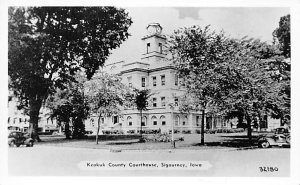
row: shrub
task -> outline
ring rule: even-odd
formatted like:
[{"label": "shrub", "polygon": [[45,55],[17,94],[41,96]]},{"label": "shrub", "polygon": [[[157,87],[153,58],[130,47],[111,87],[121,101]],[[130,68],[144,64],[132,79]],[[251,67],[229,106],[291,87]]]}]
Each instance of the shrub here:
[{"label": "shrub", "polygon": [[[142,133],[145,134],[156,134],[161,133],[161,130],[159,129],[145,129],[147,130],[142,130]],[[140,130],[137,132],[140,133]]]},{"label": "shrub", "polygon": [[182,130],[182,134],[191,134],[191,130]]},{"label": "shrub", "polygon": [[171,140],[171,136],[169,134],[165,133],[161,134],[155,134],[148,136],[144,136],[144,140],[147,142],[170,142]]},{"label": "shrub", "polygon": [[124,134],[124,131],[122,130],[104,130],[101,132],[105,135],[116,134],[121,134],[119,135]]},{"label": "shrub", "polygon": [[245,130],[241,128],[236,129],[226,128],[220,128],[222,129],[217,129],[217,133],[237,133],[242,132]]},{"label": "shrub", "polygon": [[196,134],[201,134],[201,130],[197,129],[195,131]]},{"label": "shrub", "polygon": [[[179,133],[180,133],[180,130],[176,129],[174,129],[174,134]],[[169,134],[173,133],[172,132],[172,130],[169,130]]]},{"label": "shrub", "polygon": [[135,132],[135,130],[128,130],[127,133],[130,134],[134,134]]}]

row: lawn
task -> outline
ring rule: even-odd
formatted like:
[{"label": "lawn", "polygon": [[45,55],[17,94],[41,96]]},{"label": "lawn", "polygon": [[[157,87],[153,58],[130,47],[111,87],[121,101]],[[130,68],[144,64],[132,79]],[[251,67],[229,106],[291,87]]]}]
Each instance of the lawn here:
[{"label": "lawn", "polygon": [[[99,139],[99,142],[98,146],[95,142],[95,136],[89,136],[88,138],[80,140],[76,139],[65,139],[64,136],[41,136],[42,142],[36,143],[36,145],[48,145],[66,147],[90,148],[99,149],[125,150],[147,150],[170,149],[172,144],[169,142],[151,142],[139,143],[139,135],[102,135]],[[175,134],[175,138],[183,136],[185,141],[176,141],[176,148],[181,149],[221,149],[230,148],[234,149],[246,147],[256,147],[255,142],[257,138],[258,133],[253,133],[253,138],[254,144],[250,145],[248,142],[246,135],[246,132],[241,133],[227,133],[205,134],[205,146],[200,145],[200,134]]]}]

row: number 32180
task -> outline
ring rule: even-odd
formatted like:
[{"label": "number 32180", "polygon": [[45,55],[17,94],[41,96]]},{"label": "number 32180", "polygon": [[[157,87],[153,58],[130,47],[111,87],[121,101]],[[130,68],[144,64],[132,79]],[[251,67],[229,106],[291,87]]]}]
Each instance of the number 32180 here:
[{"label": "number 32180", "polygon": [[279,169],[276,167],[259,167],[260,172],[277,172]]}]

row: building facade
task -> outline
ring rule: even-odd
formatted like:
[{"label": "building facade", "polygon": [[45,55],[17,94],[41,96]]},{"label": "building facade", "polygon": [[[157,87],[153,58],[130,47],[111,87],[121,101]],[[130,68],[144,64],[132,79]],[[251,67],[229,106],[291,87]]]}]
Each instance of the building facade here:
[{"label": "building facade", "polygon": [[[24,114],[23,111],[17,109],[17,100],[11,93],[8,98],[9,98],[8,105],[8,130],[14,130],[23,132],[27,132],[29,128],[29,116]],[[60,128],[58,126],[55,119],[49,119],[49,118],[48,112],[50,111],[43,107],[40,112],[39,116],[39,120],[38,131],[41,132],[49,132],[51,133],[55,131],[59,131]]]},{"label": "building facade", "polygon": [[[162,27],[157,23],[147,25],[148,34],[141,39],[144,46],[142,56],[139,61],[131,62],[122,61],[110,64],[105,67],[105,71],[120,75],[124,84],[139,89],[150,89],[152,94],[149,100],[147,111],[143,111],[142,118],[138,109],[130,108],[125,108],[120,115],[116,115],[108,118],[103,118],[104,124],[100,126],[102,131],[109,130],[121,130],[125,132],[139,132],[142,123],[143,130],[154,130],[169,131],[172,127],[172,123],[175,130],[200,130],[201,122],[201,112],[191,112],[187,114],[181,113],[179,110],[179,99],[186,92],[184,85],[177,75],[173,62],[168,59],[165,50],[167,39],[162,33]],[[205,120],[206,127],[209,129],[228,127],[228,122],[222,119],[214,119],[208,116]],[[86,130],[95,130],[97,117],[91,117],[86,123]]]}]

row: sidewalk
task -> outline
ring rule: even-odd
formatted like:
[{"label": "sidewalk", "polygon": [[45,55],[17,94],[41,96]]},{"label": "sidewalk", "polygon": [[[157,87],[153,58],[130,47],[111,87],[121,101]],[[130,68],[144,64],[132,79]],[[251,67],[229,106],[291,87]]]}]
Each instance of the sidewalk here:
[{"label": "sidewalk", "polygon": [[[112,140],[99,140],[98,146],[92,138],[88,139],[78,140],[74,139],[66,140],[64,136],[54,137],[45,137],[41,136],[42,142],[36,144],[36,146],[46,146],[65,147],[80,148],[99,149],[108,150],[114,152],[125,151],[123,150],[142,151],[155,150],[166,151],[173,150],[172,151],[183,150],[185,151],[190,150],[229,150],[235,150],[256,149],[258,145],[248,145],[247,138],[244,133],[237,133],[233,134],[205,134],[205,145],[200,145],[200,134],[184,134],[184,141],[180,141],[176,142],[176,148],[172,149],[171,142],[150,142],[140,143],[139,140],[133,137],[133,139],[124,139],[123,135],[120,139],[115,138]],[[255,141],[255,138],[252,139]]]}]

